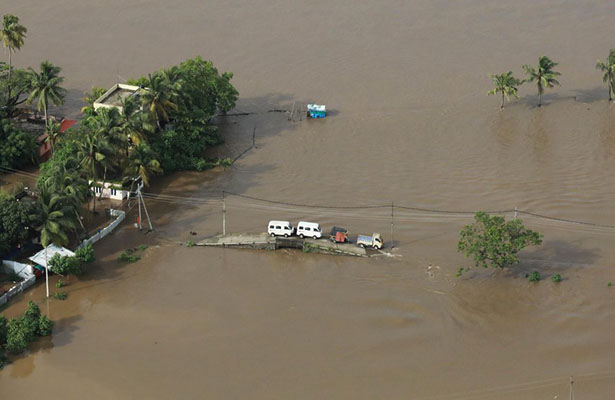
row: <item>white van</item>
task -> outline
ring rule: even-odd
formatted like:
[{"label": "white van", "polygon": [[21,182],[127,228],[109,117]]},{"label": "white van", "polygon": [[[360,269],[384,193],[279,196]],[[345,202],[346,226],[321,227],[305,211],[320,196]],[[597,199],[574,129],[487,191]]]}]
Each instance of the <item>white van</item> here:
[{"label": "white van", "polygon": [[292,225],[289,221],[279,221],[274,220],[270,221],[269,220],[267,233],[272,236],[277,236],[275,235],[287,237],[294,235],[294,229]]},{"label": "white van", "polygon": [[322,232],[319,224],[311,222],[300,221],[297,226],[297,234],[302,238],[306,237],[310,237],[314,239],[321,238]]}]

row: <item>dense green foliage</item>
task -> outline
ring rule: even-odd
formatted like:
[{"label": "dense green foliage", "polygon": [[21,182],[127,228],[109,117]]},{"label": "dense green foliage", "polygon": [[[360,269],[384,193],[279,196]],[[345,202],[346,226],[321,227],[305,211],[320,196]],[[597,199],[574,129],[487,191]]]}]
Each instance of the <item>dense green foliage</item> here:
[{"label": "dense green foliage", "polygon": [[519,263],[517,253],[528,245],[539,245],[542,241],[542,235],[524,227],[520,219],[516,219],[506,222],[502,216],[492,216],[479,210],[475,216],[475,223],[464,226],[460,233],[460,239],[458,243],[458,251],[463,252],[466,256],[474,258],[475,265],[485,267],[491,266],[502,268]]},{"label": "dense green foliage", "polygon": [[20,244],[24,244],[31,234],[30,225],[30,215],[32,211],[32,204],[26,201],[19,201],[12,196],[4,195],[0,194],[0,256],[1,256]]},{"label": "dense green foliage", "polygon": [[501,104],[500,108],[504,108],[504,99],[510,101],[510,95],[514,96],[515,98],[519,98],[518,93],[518,86],[524,82],[514,77],[512,71],[511,71],[498,75],[490,75],[495,86],[495,88],[489,91],[486,95],[494,95],[501,92]]},{"label": "dense green foliage", "polygon": [[528,280],[530,282],[538,282],[541,280],[541,276],[539,272],[537,271],[533,271],[530,275],[529,273]]},{"label": "dense green foliage", "polygon": [[538,65],[535,67],[528,65],[524,65],[523,68],[528,78],[528,82],[536,82],[539,98],[538,107],[540,107],[542,103],[542,95],[545,89],[546,88],[550,88],[560,84],[556,77],[562,75],[552,69],[559,64],[551,60],[546,56],[541,56],[538,61]]},{"label": "dense green foliage", "polygon": [[84,246],[76,250],[75,255],[75,257],[85,264],[91,263],[95,260],[94,251],[92,245],[89,243]]},{"label": "dense green foliage", "polygon": [[8,320],[4,316],[0,316],[0,367],[1,369],[6,359],[4,355],[4,350],[14,354],[19,354],[26,350],[28,343],[36,339],[36,337],[47,336],[52,333],[53,326],[53,322],[48,319],[47,316],[41,315],[40,309],[34,302],[30,301],[27,308],[22,317]]},{"label": "dense green foliage", "polygon": [[2,119],[0,122],[0,167],[19,169],[25,165],[32,163],[36,157],[37,145],[34,136],[21,130],[15,126],[7,119]]},{"label": "dense green foliage", "polygon": [[75,252],[75,256],[63,256],[56,254],[49,260],[50,270],[56,274],[65,275],[69,274],[80,275],[84,273],[88,264],[94,261],[94,254],[92,245],[87,243],[87,245],[79,249]]}]

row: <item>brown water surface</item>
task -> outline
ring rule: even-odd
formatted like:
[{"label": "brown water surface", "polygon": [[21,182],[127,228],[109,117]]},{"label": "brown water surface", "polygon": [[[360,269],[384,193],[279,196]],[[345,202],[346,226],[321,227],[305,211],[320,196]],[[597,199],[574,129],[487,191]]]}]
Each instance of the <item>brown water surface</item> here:
[{"label": "brown water surface", "polygon": [[[606,284],[615,278],[615,230],[523,216],[526,223],[546,236],[543,246],[523,252],[521,266],[505,271],[473,270],[455,279],[456,268],[471,264],[455,250],[459,230],[472,216],[395,210],[393,256],[362,259],[320,256],[291,251],[265,252],[180,247],[178,241],[194,240],[221,232],[220,191],[310,205],[394,204],[446,210],[525,210],[567,219],[614,225],[615,115],[594,64],[615,46],[615,3],[607,1],[309,1],[145,1],[7,0],[1,10],[19,15],[29,30],[25,47],[13,57],[18,66],[36,65],[44,58],[62,66],[69,94],[63,113],[77,115],[81,94],[92,85],[108,86],[199,54],[235,74],[234,82],[242,95],[236,111],[257,114],[220,119],[226,141],[213,154],[235,156],[250,145],[254,128],[258,144],[230,169],[168,175],[158,180],[150,192],[213,200],[203,205],[147,200],[156,231],[145,236],[128,224],[98,245],[95,271],[80,279],[71,278],[67,301],[45,301],[41,284],[5,309],[7,315],[18,315],[31,298],[58,323],[53,336],[0,372],[0,398],[52,396],[77,399],[138,398],[334,398],[345,399],[406,398],[431,400],[567,398],[569,375],[575,375],[577,399],[605,399],[615,390],[614,293]],[[262,231],[270,218],[318,220],[323,226],[344,225],[354,234],[380,231],[390,243],[390,209],[344,210],[274,205],[230,196],[226,198],[228,231]],[[499,99],[485,96],[491,85],[487,74],[513,70],[520,76],[522,64],[534,64],[543,53],[560,63],[562,87],[546,92],[543,108],[537,108],[534,86],[524,85],[519,99],[499,112]],[[284,113],[268,113],[269,109],[290,109],[294,101],[326,103],[331,111],[327,120],[289,122]],[[114,262],[121,250],[144,243],[150,246],[139,263],[124,266]],[[532,285],[523,275],[538,269],[546,280]],[[549,280],[557,272],[565,278],[558,286]]]}]

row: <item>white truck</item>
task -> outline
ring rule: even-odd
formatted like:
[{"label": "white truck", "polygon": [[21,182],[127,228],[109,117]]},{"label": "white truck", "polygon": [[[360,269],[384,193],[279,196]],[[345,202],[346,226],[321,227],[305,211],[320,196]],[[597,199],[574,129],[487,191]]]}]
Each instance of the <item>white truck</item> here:
[{"label": "white truck", "polygon": [[381,249],[383,246],[383,242],[380,233],[373,233],[372,236],[363,235],[359,235],[357,239],[357,243],[361,248],[369,247],[373,247],[373,249]]}]

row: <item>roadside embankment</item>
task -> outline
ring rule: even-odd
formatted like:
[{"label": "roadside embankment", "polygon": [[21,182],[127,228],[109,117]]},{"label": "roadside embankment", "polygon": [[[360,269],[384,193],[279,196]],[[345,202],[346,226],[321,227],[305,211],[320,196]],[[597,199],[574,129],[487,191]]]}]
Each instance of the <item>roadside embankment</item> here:
[{"label": "roadside embankment", "polygon": [[275,250],[285,248],[295,248],[300,249],[307,253],[311,253],[354,256],[365,257],[368,255],[365,249],[351,244],[341,243],[335,243],[325,239],[303,239],[296,237],[272,237],[264,233],[243,233],[239,234],[220,235],[203,240],[193,245],[202,246],[228,247],[258,249],[261,250]]}]

